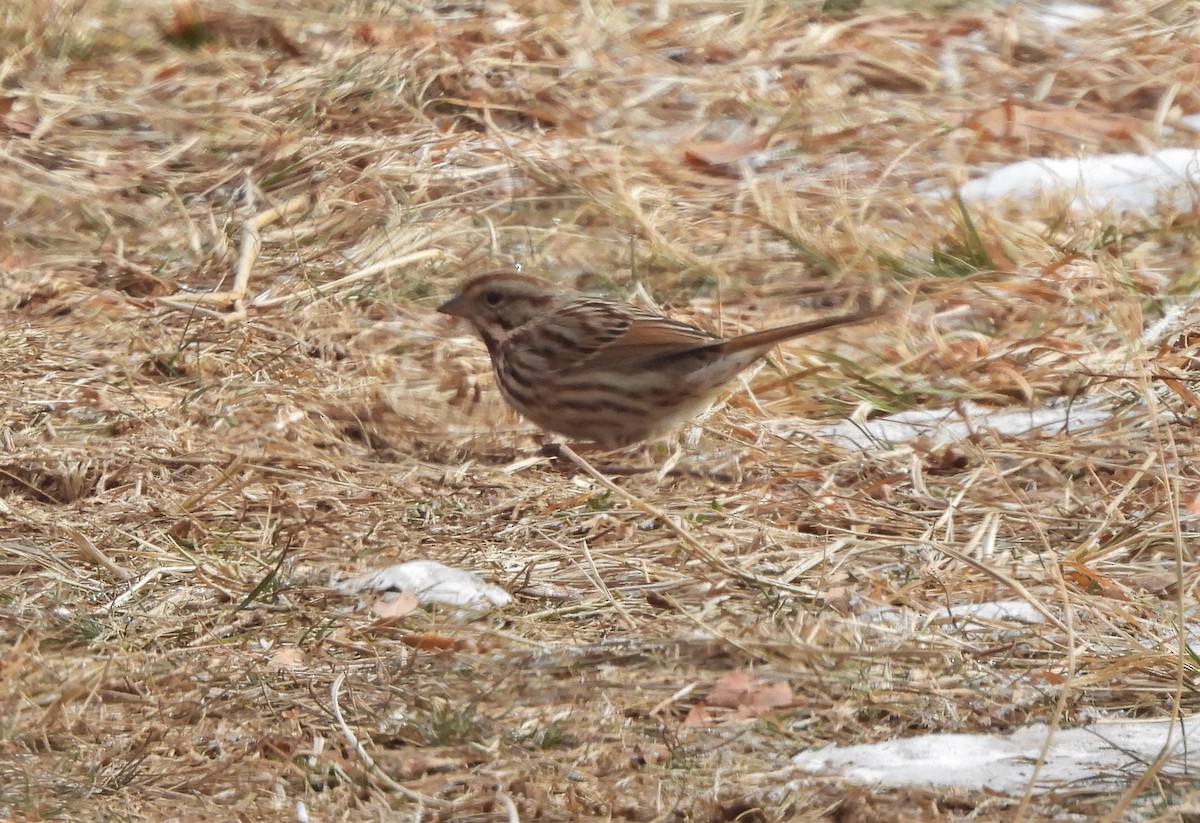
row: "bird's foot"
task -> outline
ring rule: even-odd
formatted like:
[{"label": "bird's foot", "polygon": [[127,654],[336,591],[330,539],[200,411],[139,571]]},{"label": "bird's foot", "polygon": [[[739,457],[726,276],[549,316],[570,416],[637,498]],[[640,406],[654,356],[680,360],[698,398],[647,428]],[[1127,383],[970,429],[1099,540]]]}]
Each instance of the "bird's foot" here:
[{"label": "bird's foot", "polygon": [[[539,456],[552,458],[552,467],[565,474],[572,475],[580,469],[577,462],[564,453],[564,446],[581,460],[583,454],[602,456],[624,451],[620,449],[615,450],[594,442],[570,443],[561,443],[549,442],[542,445],[538,452]],[[655,471],[653,467],[631,466],[608,462],[594,463],[590,460],[585,461],[600,473],[613,476],[630,476]]]}]

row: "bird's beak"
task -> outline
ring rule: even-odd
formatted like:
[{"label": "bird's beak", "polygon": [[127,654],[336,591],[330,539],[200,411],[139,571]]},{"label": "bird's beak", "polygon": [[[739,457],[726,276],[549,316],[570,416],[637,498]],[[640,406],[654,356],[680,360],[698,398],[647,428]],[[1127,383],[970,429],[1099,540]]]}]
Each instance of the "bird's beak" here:
[{"label": "bird's beak", "polygon": [[460,294],[454,297],[443,304],[437,309],[438,312],[452,316],[465,318],[469,316],[469,306],[468,302],[464,296]]}]

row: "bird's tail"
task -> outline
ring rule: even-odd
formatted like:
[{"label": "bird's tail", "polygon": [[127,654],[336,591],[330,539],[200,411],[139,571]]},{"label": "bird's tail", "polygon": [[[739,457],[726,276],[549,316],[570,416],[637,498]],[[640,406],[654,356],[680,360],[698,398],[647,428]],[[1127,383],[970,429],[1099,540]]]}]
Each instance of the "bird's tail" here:
[{"label": "bird's tail", "polygon": [[732,351],[742,351],[750,349],[761,349],[766,350],[778,343],[795,338],[842,326],[866,323],[882,316],[887,312],[878,309],[861,312],[815,319],[751,333],[725,340],[726,349]]}]

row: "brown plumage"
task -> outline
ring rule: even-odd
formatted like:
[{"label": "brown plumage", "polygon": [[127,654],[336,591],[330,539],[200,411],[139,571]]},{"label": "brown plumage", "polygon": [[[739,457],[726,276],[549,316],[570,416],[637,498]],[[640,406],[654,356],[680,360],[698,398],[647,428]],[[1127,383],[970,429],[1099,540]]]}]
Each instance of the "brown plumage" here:
[{"label": "brown plumage", "polygon": [[437,309],[442,313],[470,320],[490,352],[496,381],[507,402],[525,417],[547,430],[609,448],[622,447],[663,434],[673,426],[704,411],[725,383],[782,341],[842,325],[861,323],[879,316],[877,311],[849,314],[791,324],[725,340],[699,328],[622,302],[585,295],[530,276],[508,271],[480,275],[465,282],[460,293]]}]

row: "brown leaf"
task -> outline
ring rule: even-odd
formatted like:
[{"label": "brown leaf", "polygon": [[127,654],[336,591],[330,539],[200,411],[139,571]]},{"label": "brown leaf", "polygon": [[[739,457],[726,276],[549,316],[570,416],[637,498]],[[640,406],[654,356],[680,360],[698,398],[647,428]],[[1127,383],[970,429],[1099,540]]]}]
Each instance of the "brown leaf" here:
[{"label": "brown leaf", "polygon": [[852,607],[852,603],[849,591],[846,587],[834,587],[824,593],[823,597],[824,605],[840,615],[845,616],[851,613]]},{"label": "brown leaf", "polygon": [[788,681],[777,681],[772,683],[763,683],[759,686],[751,690],[748,696],[748,703],[741,708],[757,714],[777,708],[789,707],[794,701],[793,691]]},{"label": "brown leaf", "polygon": [[1064,562],[1064,577],[1075,585],[1083,592],[1126,602],[1130,599],[1124,587],[1106,576],[1078,561],[1069,560]]},{"label": "brown leaf", "polygon": [[680,148],[683,159],[688,164],[713,170],[734,165],[766,147],[768,138],[766,134],[746,139],[725,141],[696,141],[682,144]]},{"label": "brown leaf", "polygon": [[404,644],[419,650],[428,651],[462,650],[466,644],[460,639],[432,633],[410,633],[401,638]]},{"label": "brown leaf", "polygon": [[714,685],[708,701],[709,705],[738,709],[737,716],[747,717],[762,713],[771,709],[789,705],[794,701],[791,686],[785,681],[769,683],[751,675],[743,669],[737,669],[722,675]]},{"label": "brown leaf", "polygon": [[668,610],[673,611],[677,609],[675,602],[670,598],[658,592],[649,589],[645,594],[646,601],[651,607],[662,610]]},{"label": "brown leaf", "polygon": [[5,110],[0,112],[0,125],[5,130],[19,136],[27,136],[31,135],[39,123],[39,119],[35,112],[28,108],[14,112],[12,108],[15,98],[0,98],[0,100],[6,101]]},{"label": "brown leaf", "polygon": [[639,768],[648,765],[654,765],[665,762],[671,758],[671,752],[664,744],[642,743],[635,746],[627,754],[627,762],[630,767]]},{"label": "brown leaf", "polygon": [[192,520],[188,518],[184,518],[177,521],[168,528],[167,534],[177,541],[183,542],[188,541],[193,539],[195,526]]},{"label": "brown leaf", "polygon": [[294,669],[302,666],[304,656],[302,651],[297,647],[292,646],[279,648],[268,660],[268,668],[275,670]]},{"label": "brown leaf", "polygon": [[1065,683],[1067,679],[1064,675],[1043,669],[1034,669],[1029,672],[1028,678],[1031,683],[1045,683],[1051,685],[1061,685]]},{"label": "brown leaf", "polygon": [[177,75],[187,67],[184,63],[180,62],[166,65],[160,68],[154,73],[153,78],[157,81],[161,81],[169,79]]},{"label": "brown leaf", "polygon": [[466,768],[468,764],[464,758],[439,756],[415,751],[407,753],[402,760],[397,775],[403,779],[413,779],[425,775],[461,771]]},{"label": "brown leaf", "polygon": [[703,728],[713,725],[713,720],[709,714],[705,705],[703,702],[696,702],[689,710],[683,722],[684,726],[690,728]]},{"label": "brown leaf", "polygon": [[1164,384],[1178,395],[1182,399],[1194,408],[1200,409],[1200,398],[1193,392],[1179,379],[1166,373],[1160,372],[1157,376],[1162,380]]},{"label": "brown leaf", "polygon": [[1103,139],[1130,140],[1146,130],[1146,124],[1133,118],[1121,115],[1103,115],[1067,108],[1033,109],[1011,99],[974,115],[966,120],[963,125],[990,140],[1026,140],[1056,136],[1088,141],[1097,141]]},{"label": "brown leaf", "polygon": [[371,46],[379,46],[381,43],[380,37],[375,27],[366,22],[355,25],[352,28],[353,35],[362,42]]},{"label": "brown leaf", "polygon": [[708,702],[715,706],[727,708],[739,708],[745,700],[748,693],[757,679],[752,677],[743,669],[738,669],[726,673],[720,677],[714,685]]},{"label": "brown leaf", "polygon": [[384,619],[393,619],[403,617],[417,610],[420,604],[416,595],[410,592],[402,592],[393,597],[383,597],[372,604],[371,611],[377,616]]}]

